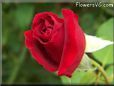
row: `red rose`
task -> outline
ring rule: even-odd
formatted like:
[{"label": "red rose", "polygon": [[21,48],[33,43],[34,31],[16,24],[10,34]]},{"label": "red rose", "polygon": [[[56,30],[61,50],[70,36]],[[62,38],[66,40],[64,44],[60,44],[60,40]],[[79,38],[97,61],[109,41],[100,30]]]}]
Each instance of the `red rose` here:
[{"label": "red rose", "polygon": [[80,63],[81,60],[84,53],[85,47],[85,40],[84,33],[81,29],[78,23],[78,16],[68,9],[63,9],[62,12],[64,18],[60,18],[55,14],[51,12],[45,12],[36,14],[33,20],[32,25],[32,29],[25,32],[25,42],[26,46],[29,50],[36,61],[40,64],[46,69],[52,72],[57,71],[58,71],[58,75],[65,75],[71,77],[71,76],[73,72],[77,67]]}]

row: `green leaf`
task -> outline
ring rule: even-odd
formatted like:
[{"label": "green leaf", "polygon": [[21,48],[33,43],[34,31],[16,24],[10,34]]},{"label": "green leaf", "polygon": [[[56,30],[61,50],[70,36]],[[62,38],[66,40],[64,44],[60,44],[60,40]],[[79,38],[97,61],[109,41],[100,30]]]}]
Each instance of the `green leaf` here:
[{"label": "green leaf", "polygon": [[85,75],[85,72],[83,71],[75,71],[72,76],[73,77],[69,78],[65,76],[61,76],[62,83],[65,84],[79,84],[80,83],[80,79]]},{"label": "green leaf", "polygon": [[[113,18],[110,19],[102,24],[98,29],[97,36],[98,36],[104,39],[111,40],[112,42],[113,38]],[[105,48],[98,51],[94,53],[93,53],[96,59],[97,59],[103,63],[105,65],[109,63],[112,63],[113,61],[113,46],[111,45],[112,46],[105,47]]]},{"label": "green leaf", "polygon": [[[95,82],[96,80],[96,76],[94,72],[90,70],[88,71],[87,72],[80,80],[80,83],[83,84],[91,84]],[[85,79],[85,77],[86,77],[86,78]],[[83,82],[82,83],[82,81],[83,81]]]},{"label": "green leaf", "polygon": [[71,84],[71,78],[69,78],[65,76],[61,76],[62,83],[65,84]]},{"label": "green leaf", "polygon": [[114,76],[113,69],[114,69],[113,65],[111,66],[109,66],[107,70],[106,71],[106,72],[109,77],[110,83],[113,83],[114,81]]},{"label": "green leaf", "polygon": [[23,30],[24,29],[28,29],[27,25],[28,26],[29,26],[32,20],[32,19],[34,12],[34,6],[30,4],[21,4],[23,5],[19,5],[17,6],[15,14],[16,18],[17,26],[18,24],[19,28]]},{"label": "green leaf", "polygon": [[[94,81],[95,83],[95,77],[96,79],[94,72],[90,70],[86,72],[82,71],[75,71],[72,76],[71,78],[70,78],[63,76],[61,78],[63,84],[88,84],[86,83],[90,84],[91,82],[91,85]],[[91,75],[91,76],[90,77],[90,75]],[[85,79],[85,77],[86,77],[86,78]]]},{"label": "green leaf", "polygon": [[113,62],[113,46],[109,46],[105,48],[98,51],[92,54],[96,57],[94,58],[96,58],[100,61],[105,65]]},{"label": "green leaf", "polygon": [[114,18],[112,18],[102,24],[98,29],[97,34],[96,35],[104,39],[110,40],[113,41],[113,25],[114,21],[113,23],[114,19]]}]

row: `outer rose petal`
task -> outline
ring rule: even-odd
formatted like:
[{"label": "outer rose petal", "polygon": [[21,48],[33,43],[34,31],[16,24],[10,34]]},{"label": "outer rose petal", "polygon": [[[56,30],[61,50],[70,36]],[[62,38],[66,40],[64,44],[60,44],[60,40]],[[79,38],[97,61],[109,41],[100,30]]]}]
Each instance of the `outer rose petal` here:
[{"label": "outer rose petal", "polygon": [[64,47],[63,54],[61,60],[60,66],[58,71],[58,75],[65,75],[71,77],[71,75],[73,72],[77,67],[80,63],[81,60],[84,53],[85,47],[85,39],[84,34],[80,27],[78,23],[78,21],[75,15],[72,11],[67,9],[63,9],[62,12],[62,13],[64,17],[65,32],[65,36]]},{"label": "outer rose petal", "polygon": [[34,42],[32,36],[32,31],[30,30],[26,31],[25,30],[24,36],[25,34],[25,43],[26,47],[30,49],[30,48],[34,47]]},{"label": "outer rose petal", "polygon": [[[34,40],[33,35],[32,33],[34,33],[30,30],[29,30],[24,33],[25,37],[25,41],[26,47],[27,47],[34,58],[39,64],[43,65],[43,67],[51,72],[55,71],[56,69],[57,71],[57,67],[53,61],[54,60],[51,60],[49,55],[48,54],[45,50],[44,47],[41,47],[43,46],[38,43],[36,42],[38,41]],[[42,52],[43,50],[43,54]]]}]

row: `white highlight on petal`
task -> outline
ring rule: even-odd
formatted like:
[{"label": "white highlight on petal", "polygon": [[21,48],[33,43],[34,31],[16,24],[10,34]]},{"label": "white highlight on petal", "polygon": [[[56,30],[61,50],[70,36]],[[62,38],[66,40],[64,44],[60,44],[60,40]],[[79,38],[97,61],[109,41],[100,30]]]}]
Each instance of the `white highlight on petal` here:
[{"label": "white highlight on petal", "polygon": [[113,44],[113,42],[99,38],[98,37],[85,34],[86,42],[86,47],[85,52],[94,52],[103,48],[109,45]]}]

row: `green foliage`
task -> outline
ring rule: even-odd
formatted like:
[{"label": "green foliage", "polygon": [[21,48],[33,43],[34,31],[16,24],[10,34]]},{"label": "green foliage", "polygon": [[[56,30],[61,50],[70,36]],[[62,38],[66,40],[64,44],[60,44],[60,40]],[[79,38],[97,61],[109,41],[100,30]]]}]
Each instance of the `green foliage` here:
[{"label": "green foliage", "polygon": [[20,5],[21,4],[17,5],[17,7],[15,11],[15,15],[17,24],[19,28],[25,30],[23,29],[27,29],[31,27],[26,28],[28,27],[26,26],[30,26],[30,22],[31,23],[34,11],[34,6],[30,4],[24,4]]},{"label": "green foliage", "polygon": [[96,35],[104,39],[110,40],[113,41],[113,30],[114,30],[113,26],[114,22],[114,18],[112,18],[102,24],[98,29],[97,34]]},{"label": "green foliage", "polygon": [[[94,21],[95,15],[92,14],[94,13],[86,13],[83,15],[82,16],[80,21],[82,24],[81,23],[82,29],[83,27],[86,33],[90,33],[93,34],[94,32],[94,28],[91,27],[92,26],[94,25]],[[91,28],[89,28],[90,26]]]},{"label": "green foliage", "polygon": [[[102,61],[103,67],[104,67],[110,64],[112,65],[108,67],[106,72],[108,72],[106,73],[110,76],[108,77],[112,77],[113,75],[113,69],[114,65],[112,64],[114,64],[113,59],[113,46],[111,45],[107,47],[105,47],[105,48],[94,53],[93,53],[96,59],[98,59],[101,63]],[[97,36],[101,37],[101,38],[113,41],[113,28],[114,30],[113,26],[114,22],[113,23],[114,18],[112,18],[102,24],[99,28],[97,32]],[[109,81],[113,82],[113,80],[111,80]]]},{"label": "green foliage", "polygon": [[[96,58],[104,64],[102,65],[104,65],[108,64],[113,63],[113,46],[111,45],[107,47],[105,47],[105,48],[95,52],[94,54],[95,58]],[[102,54],[103,53],[105,54]]]},{"label": "green foliage", "polygon": [[[112,18],[102,24],[99,28],[97,32],[97,36],[101,37],[101,38],[113,41],[113,22],[114,18]],[[94,53],[95,57],[101,61],[103,61],[101,62],[105,65],[111,63],[113,63],[113,46],[111,46],[113,45],[109,46],[101,50]]]},{"label": "green foliage", "polygon": [[[90,70],[86,72],[82,71],[75,71],[72,76],[72,78],[68,78],[64,76],[62,77],[61,78],[63,83],[66,84],[83,84],[81,85],[86,84],[90,84],[94,83],[95,79],[96,81],[96,76],[94,72]],[[91,75],[91,76],[90,77],[90,75]],[[71,80],[71,81],[70,82],[70,80]]]}]

